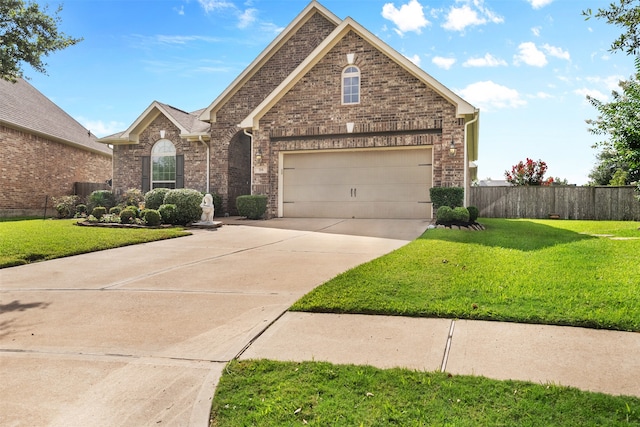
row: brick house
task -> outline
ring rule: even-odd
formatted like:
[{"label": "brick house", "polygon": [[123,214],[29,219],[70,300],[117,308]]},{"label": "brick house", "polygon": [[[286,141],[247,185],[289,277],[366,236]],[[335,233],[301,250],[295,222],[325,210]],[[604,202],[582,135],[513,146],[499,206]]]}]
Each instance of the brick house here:
[{"label": "brick house", "polygon": [[0,79],[0,216],[42,215],[47,200],[47,208],[52,209],[52,197],[74,194],[74,183],[79,182],[103,183],[112,177],[112,150],[103,144],[97,142],[97,138],[80,124],[27,82],[21,79],[14,83]]},{"label": "brick house", "polygon": [[160,186],[192,188],[221,195],[226,213],[235,214],[235,197],[245,194],[264,194],[268,196],[268,217],[429,218],[433,215],[428,188],[435,186],[458,186],[467,188],[476,176],[474,164],[478,150],[479,111],[371,33],[351,18],[342,20],[313,0],[258,57],[205,109],[188,113],[156,101],[125,131],[100,140],[114,146],[114,187],[119,191],[134,188],[148,189]]}]

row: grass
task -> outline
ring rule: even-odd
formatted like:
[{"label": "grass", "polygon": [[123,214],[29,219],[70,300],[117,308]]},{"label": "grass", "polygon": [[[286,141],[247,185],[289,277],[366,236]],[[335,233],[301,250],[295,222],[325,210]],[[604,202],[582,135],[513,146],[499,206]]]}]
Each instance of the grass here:
[{"label": "grass", "polygon": [[461,376],[396,369],[383,370],[371,367],[346,365],[341,366],[317,362],[294,363],[263,360],[230,362],[220,381],[213,401],[211,426],[219,427],[256,425],[265,426],[297,426],[306,424],[312,426],[460,426],[621,426],[640,424],[640,399],[580,391],[572,388],[515,381],[498,381],[481,377]]},{"label": "grass", "polygon": [[[346,272],[319,287],[296,302],[292,309],[301,311],[374,314],[490,320],[577,326],[640,332],[640,270],[637,257],[640,252],[640,234],[638,222],[526,220],[485,219],[486,232],[435,229],[427,231],[422,237],[391,253]],[[616,240],[609,237],[595,237],[594,234],[612,236],[629,240]]]},{"label": "grass", "polygon": [[107,249],[188,235],[189,233],[180,228],[146,229],[135,229],[92,227],[81,227],[74,225],[78,220],[54,220],[32,219],[26,220],[0,221],[0,268],[20,265],[32,262],[69,256]]}]

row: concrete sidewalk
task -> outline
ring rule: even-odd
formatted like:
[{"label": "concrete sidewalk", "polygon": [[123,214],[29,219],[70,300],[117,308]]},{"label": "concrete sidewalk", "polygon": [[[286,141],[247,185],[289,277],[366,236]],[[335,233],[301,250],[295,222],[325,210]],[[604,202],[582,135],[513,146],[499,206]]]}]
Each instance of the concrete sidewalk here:
[{"label": "concrete sidewalk", "polygon": [[323,314],[287,312],[266,331],[241,355],[240,359],[254,359],[263,358],[286,361],[327,361],[340,364],[364,364],[382,368],[401,367],[418,370],[448,372],[452,374],[475,375],[498,379],[511,379],[571,386],[584,390],[617,395],[630,395],[640,397],[640,334],[579,328],[496,322],[356,315]]}]

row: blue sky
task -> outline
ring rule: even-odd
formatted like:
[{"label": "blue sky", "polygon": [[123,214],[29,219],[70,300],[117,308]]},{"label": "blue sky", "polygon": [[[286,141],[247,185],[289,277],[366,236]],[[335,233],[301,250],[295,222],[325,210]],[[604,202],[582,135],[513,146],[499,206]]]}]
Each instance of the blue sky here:
[{"label": "blue sky", "polygon": [[[548,176],[567,178],[571,183],[585,184],[598,152],[590,147],[600,139],[588,133],[585,119],[596,118],[596,112],[586,101],[586,93],[606,101],[621,79],[628,79],[633,72],[633,57],[607,51],[621,30],[598,20],[585,21],[580,12],[586,8],[607,7],[608,1],[570,0],[325,0],[320,2],[340,18],[352,17],[421,68],[481,110],[480,129],[479,178],[504,179],[504,171],[527,157],[548,162]],[[190,112],[208,106],[243,69],[310,3],[306,0],[69,0],[63,4],[61,29],[68,35],[85,38],[81,43],[47,57],[48,75],[40,74],[27,67],[24,72],[34,86],[99,137],[126,129],[154,99]],[[58,3],[50,1],[50,10],[54,10]]]}]

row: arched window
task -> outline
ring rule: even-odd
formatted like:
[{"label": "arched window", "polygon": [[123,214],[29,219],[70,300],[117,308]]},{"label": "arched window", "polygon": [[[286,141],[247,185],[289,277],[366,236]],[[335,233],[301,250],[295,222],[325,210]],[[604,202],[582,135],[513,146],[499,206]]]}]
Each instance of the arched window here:
[{"label": "arched window", "polygon": [[151,189],[158,188],[168,188],[172,189],[176,188],[176,149],[172,142],[166,139],[161,139],[153,146],[151,154],[151,166],[152,170],[151,177]]},{"label": "arched window", "polygon": [[350,65],[344,69],[342,75],[342,104],[358,104],[360,101],[360,71],[357,66]]}]

